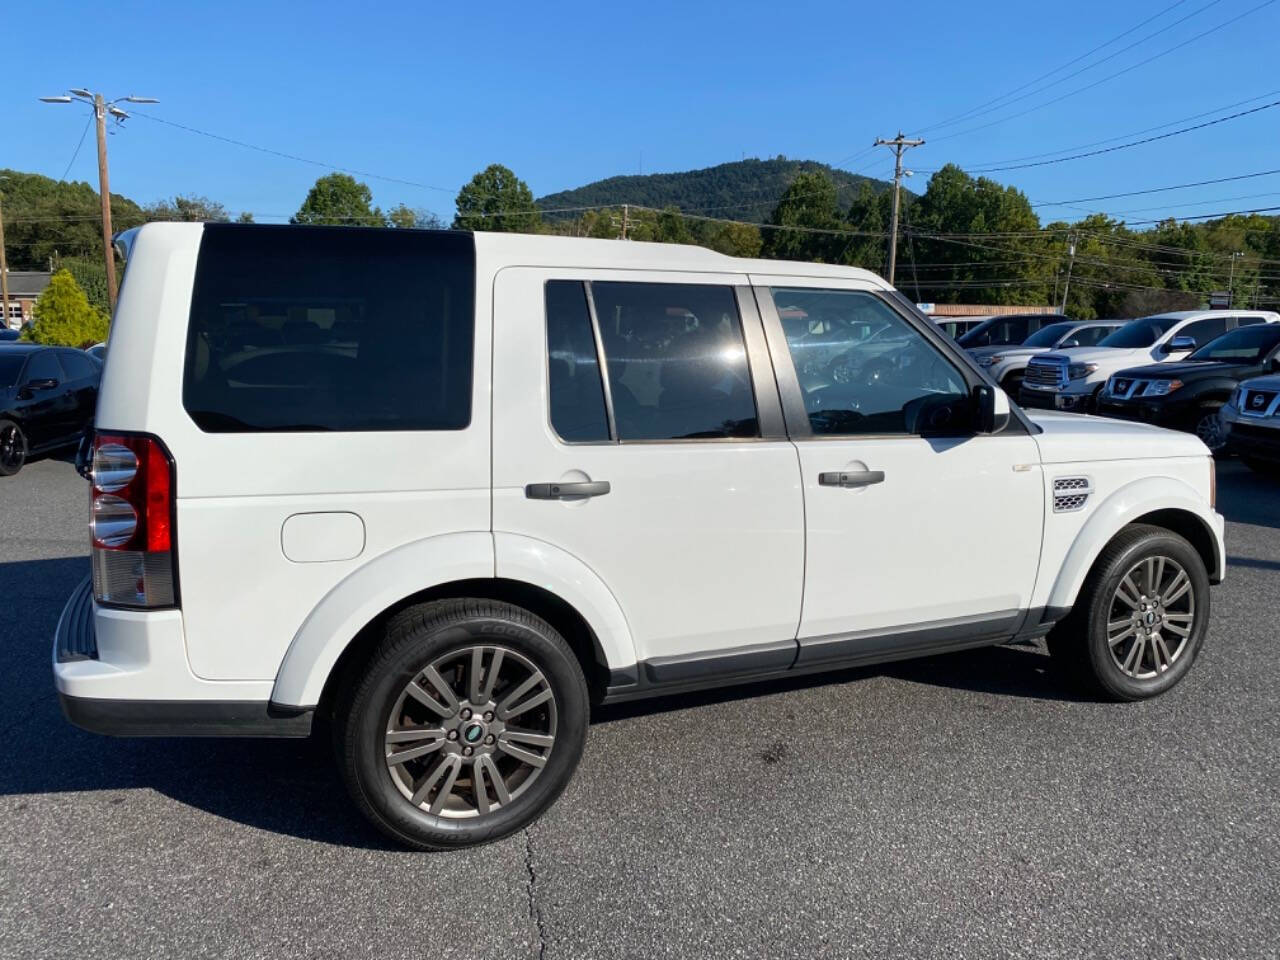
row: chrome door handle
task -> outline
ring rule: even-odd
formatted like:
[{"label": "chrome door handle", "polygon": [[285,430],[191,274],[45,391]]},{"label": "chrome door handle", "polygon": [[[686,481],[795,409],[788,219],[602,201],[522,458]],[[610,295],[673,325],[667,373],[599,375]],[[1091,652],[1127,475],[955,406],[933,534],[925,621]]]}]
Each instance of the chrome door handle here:
[{"label": "chrome door handle", "polygon": [[861,487],[880,483],[884,481],[885,475],[884,471],[878,470],[862,470],[864,471],[824,472],[819,474],[819,484],[826,486],[851,487]]},{"label": "chrome door handle", "polygon": [[530,499],[551,500],[601,496],[608,494],[612,488],[608,481],[583,481],[585,482],[537,483],[525,485],[525,496]]}]

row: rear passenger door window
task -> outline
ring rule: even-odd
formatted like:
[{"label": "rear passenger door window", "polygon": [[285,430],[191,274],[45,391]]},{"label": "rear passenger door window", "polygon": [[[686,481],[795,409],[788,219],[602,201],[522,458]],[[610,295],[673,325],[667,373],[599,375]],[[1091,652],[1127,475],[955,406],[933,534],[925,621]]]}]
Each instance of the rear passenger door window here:
[{"label": "rear passenger door window", "polygon": [[[742,327],[733,287],[714,285],[617,282],[548,281],[546,292],[551,422],[560,438],[570,441],[644,441],[752,438],[760,434]],[[597,358],[602,350],[608,382],[601,383]],[[607,410],[612,409],[612,432]]]},{"label": "rear passenger door window", "polygon": [[1202,319],[1191,323],[1174,336],[1187,336],[1193,338],[1196,342],[1197,347],[1203,346],[1212,340],[1226,332],[1228,320],[1226,316]]},{"label": "rear passenger door window", "polygon": [[1082,346],[1093,346],[1116,329],[1112,327],[1091,327],[1078,330],[1069,338]]}]

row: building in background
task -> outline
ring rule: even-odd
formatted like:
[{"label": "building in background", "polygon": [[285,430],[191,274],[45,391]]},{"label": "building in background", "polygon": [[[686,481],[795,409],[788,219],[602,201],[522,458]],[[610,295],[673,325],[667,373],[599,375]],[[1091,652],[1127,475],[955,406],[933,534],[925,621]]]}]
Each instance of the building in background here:
[{"label": "building in background", "polygon": [[50,283],[51,273],[40,271],[8,271],[9,315],[4,318],[7,326],[12,329],[17,329],[32,322],[35,301]]}]

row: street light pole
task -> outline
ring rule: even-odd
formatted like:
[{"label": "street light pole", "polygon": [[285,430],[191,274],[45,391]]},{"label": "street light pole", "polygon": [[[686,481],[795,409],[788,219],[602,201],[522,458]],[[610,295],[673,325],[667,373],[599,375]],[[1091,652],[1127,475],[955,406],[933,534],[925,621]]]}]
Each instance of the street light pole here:
[{"label": "street light pole", "polygon": [[1228,308],[1233,307],[1234,297],[1234,272],[1237,259],[1244,257],[1242,252],[1231,252],[1230,269],[1228,289]]},{"label": "street light pole", "polygon": [[1076,236],[1073,234],[1068,237],[1068,245],[1069,261],[1064,284],[1060,313],[1065,315],[1071,275],[1073,265],[1076,252]]},{"label": "street light pole", "polygon": [[83,88],[71,88],[70,94],[51,97],[40,97],[42,101],[50,103],[70,103],[74,100],[89,104],[93,108],[96,127],[99,180],[104,257],[109,308],[113,315],[117,297],[110,203],[110,196],[106,140],[106,118],[109,113],[119,124],[128,118],[128,113],[116,105],[120,102],[139,103],[157,103],[156,98],[129,96],[107,101],[101,93],[95,93]]}]

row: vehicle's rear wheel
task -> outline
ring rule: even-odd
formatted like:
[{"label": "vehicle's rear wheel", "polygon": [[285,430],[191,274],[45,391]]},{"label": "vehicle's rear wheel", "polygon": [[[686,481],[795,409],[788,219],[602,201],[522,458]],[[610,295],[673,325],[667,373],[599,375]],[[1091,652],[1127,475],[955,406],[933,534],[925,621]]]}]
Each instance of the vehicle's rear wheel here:
[{"label": "vehicle's rear wheel", "polygon": [[1135,524],[1120,533],[1101,553],[1084,585],[1070,616],[1053,629],[1048,638],[1049,652],[1070,675],[1093,693],[1115,700],[1139,700],[1160,694],[1177,684],[1190,669],[1204,641],[1209,618],[1209,580],[1202,558],[1184,538],[1161,528]]},{"label": "vehicle's rear wheel", "polygon": [[354,801],[374,824],[401,844],[421,849],[459,848],[496,840],[525,826],[551,806],[570,779],[584,747],[589,706],[586,682],[576,657],[555,629],[523,609],[489,600],[446,600],[410,608],[392,618],[364,673],[340,694],[335,715],[335,745],[341,770]]},{"label": "vehicle's rear wheel", "polygon": [[1194,432],[1216,458],[1225,454],[1226,444],[1226,434],[1222,426],[1219,414],[1221,405],[1207,405],[1197,410],[1193,427]]},{"label": "vehicle's rear wheel", "polygon": [[0,419],[0,476],[11,476],[17,474],[25,463],[28,450],[26,437],[21,429],[17,424],[10,420]]}]

